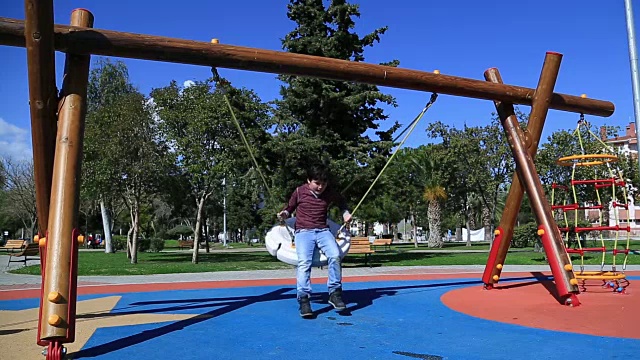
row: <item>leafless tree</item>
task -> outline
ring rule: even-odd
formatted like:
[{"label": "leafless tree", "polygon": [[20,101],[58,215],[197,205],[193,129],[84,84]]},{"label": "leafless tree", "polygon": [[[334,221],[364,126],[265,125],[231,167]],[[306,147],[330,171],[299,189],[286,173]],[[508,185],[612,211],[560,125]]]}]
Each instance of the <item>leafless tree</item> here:
[{"label": "leafless tree", "polygon": [[15,161],[9,158],[2,158],[0,169],[1,173],[0,178],[4,178],[5,182],[6,196],[6,202],[7,206],[0,210],[6,215],[20,220],[26,229],[29,229],[28,236],[30,240],[34,235],[37,222],[35,183],[33,169],[33,165],[31,161]]}]

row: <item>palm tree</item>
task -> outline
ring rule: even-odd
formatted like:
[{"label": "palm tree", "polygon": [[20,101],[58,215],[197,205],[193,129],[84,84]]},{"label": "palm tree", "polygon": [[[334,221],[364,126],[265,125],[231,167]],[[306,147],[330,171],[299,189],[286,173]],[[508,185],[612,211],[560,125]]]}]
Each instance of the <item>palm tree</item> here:
[{"label": "palm tree", "polygon": [[429,230],[428,247],[433,248],[441,248],[443,245],[443,240],[441,234],[441,226],[442,202],[448,198],[444,187],[436,183],[430,183],[425,185],[423,197],[428,203],[428,212],[427,214],[428,218]]},{"label": "palm tree", "polygon": [[425,147],[424,151],[420,151],[415,154],[416,156],[412,159],[415,166],[415,173],[418,181],[422,184],[423,192],[423,199],[427,201],[428,205],[427,215],[429,228],[428,247],[433,248],[441,248],[443,244],[441,227],[442,205],[447,198],[446,190],[443,185],[436,165],[435,156],[435,151],[427,151],[433,147]]}]

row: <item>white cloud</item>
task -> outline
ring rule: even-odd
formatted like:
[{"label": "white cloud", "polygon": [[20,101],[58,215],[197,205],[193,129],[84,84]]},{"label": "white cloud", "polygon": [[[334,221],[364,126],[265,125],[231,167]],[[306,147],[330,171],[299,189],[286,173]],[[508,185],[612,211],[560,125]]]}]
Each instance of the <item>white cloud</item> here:
[{"label": "white cloud", "polygon": [[0,157],[5,157],[17,161],[28,160],[32,159],[31,133],[29,129],[24,129],[9,123],[2,118],[0,118]]},{"label": "white cloud", "polygon": [[186,88],[187,88],[191,86],[195,85],[195,82],[191,80],[187,80],[183,82],[183,87]]}]

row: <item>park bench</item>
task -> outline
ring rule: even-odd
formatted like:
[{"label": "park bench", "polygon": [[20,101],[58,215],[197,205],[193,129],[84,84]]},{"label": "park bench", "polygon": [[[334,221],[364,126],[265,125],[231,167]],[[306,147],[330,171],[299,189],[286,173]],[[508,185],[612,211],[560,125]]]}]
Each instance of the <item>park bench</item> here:
[{"label": "park bench", "polygon": [[[13,253],[9,254],[9,260],[7,266],[8,267],[11,262],[23,262],[26,267],[27,260],[39,260],[39,243],[32,243],[25,246],[21,251],[17,253]],[[16,260],[12,258],[18,258],[22,257],[22,259],[18,259]],[[32,256],[38,256],[37,258]]]},{"label": "park bench", "polygon": [[194,245],[194,241],[192,240],[178,240],[178,247],[181,251],[182,248],[192,249]]},{"label": "park bench", "polygon": [[22,250],[25,244],[25,240],[6,240],[8,241],[4,245],[0,247],[0,251],[4,251],[12,253],[15,252]]},{"label": "park bench", "polygon": [[365,265],[369,264],[370,268],[371,266],[369,256],[375,252],[371,247],[371,243],[367,237],[352,237],[350,241],[350,245],[349,249],[348,254],[364,254]]},{"label": "park bench", "polygon": [[372,244],[373,249],[376,249],[376,247],[381,246],[382,246],[384,250],[390,250],[391,248],[392,239],[375,239]]}]

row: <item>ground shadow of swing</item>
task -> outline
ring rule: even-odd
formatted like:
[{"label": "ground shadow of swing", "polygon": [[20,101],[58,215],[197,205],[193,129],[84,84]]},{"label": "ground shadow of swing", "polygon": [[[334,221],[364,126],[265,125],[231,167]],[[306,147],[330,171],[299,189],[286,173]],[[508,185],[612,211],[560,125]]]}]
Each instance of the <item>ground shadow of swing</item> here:
[{"label": "ground shadow of swing", "polygon": [[[113,340],[109,342],[81,350],[72,354],[74,359],[95,357],[137,345],[164,335],[170,334],[188,327],[251,305],[255,304],[287,300],[294,304],[296,296],[294,287],[283,287],[261,295],[253,296],[220,297],[160,300],[135,302],[127,308],[107,314],[89,314],[81,315],[77,318],[115,317],[124,315],[161,313],[190,310],[214,308],[201,314],[195,315],[191,318],[178,321],[133,335]],[[338,313],[342,316],[349,316],[353,313],[372,305],[378,299],[389,296],[394,296],[404,290],[424,290],[445,287],[463,287],[473,285],[483,285],[481,280],[462,280],[456,281],[411,285],[348,290],[344,291],[344,300],[348,308]],[[320,315],[334,310],[328,303],[328,294],[324,292],[316,294],[312,297],[312,303],[316,305],[321,304],[325,306],[313,312],[313,319]],[[537,279],[531,282],[500,286],[504,289],[519,286],[524,286],[548,282],[548,278],[540,273],[531,273]],[[508,278],[509,281],[531,280],[531,277]],[[135,309],[143,306],[158,306],[152,309]]]},{"label": "ground shadow of swing", "polygon": [[[540,272],[531,272],[531,275],[536,279],[531,281],[512,284],[500,285],[495,286],[494,289],[499,290],[505,290],[536,285],[540,286],[544,286],[550,295],[560,304],[564,304],[564,301],[560,297],[552,277],[544,274]],[[517,279],[507,279],[512,281]]]}]

